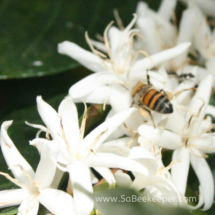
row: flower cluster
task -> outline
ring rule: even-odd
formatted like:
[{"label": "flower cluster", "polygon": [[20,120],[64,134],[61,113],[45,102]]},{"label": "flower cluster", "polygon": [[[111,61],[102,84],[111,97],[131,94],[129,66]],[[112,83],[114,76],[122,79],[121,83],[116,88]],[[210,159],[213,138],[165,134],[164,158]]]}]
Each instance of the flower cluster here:
[{"label": "flower cluster", "polygon": [[[130,188],[141,191],[140,195],[149,195],[154,197],[158,200],[163,197],[171,197],[175,199],[170,205],[180,206],[194,210],[200,208],[207,210],[211,208],[214,200],[214,180],[209,166],[206,160],[207,154],[215,152],[215,141],[212,120],[207,114],[215,116],[215,108],[209,104],[212,90],[214,86],[215,50],[215,32],[207,21],[207,15],[214,16],[215,2],[199,0],[185,1],[187,7],[184,12],[177,28],[174,14],[177,0],[163,0],[157,13],[150,9],[146,3],[142,2],[138,3],[136,12],[128,26],[124,28],[121,19],[117,16],[118,29],[112,22],[106,27],[101,41],[95,41],[85,34],[91,52],[83,49],[73,42],[64,41],[58,45],[58,52],[71,57],[94,73],[74,84],[69,90],[69,95],[61,102],[57,112],[39,96],[36,98],[38,112],[45,126],[25,122],[30,126],[38,129],[36,137],[29,143],[37,148],[41,158],[35,172],[19,152],[10,138],[7,131],[13,121],[5,121],[1,127],[1,149],[7,164],[14,177],[0,171],[1,174],[20,188],[0,191],[0,207],[8,207],[14,205],[19,205],[18,214],[37,214],[40,203],[52,213],[58,215],[72,214],[87,215],[95,208],[93,199],[89,195],[93,194],[93,187],[106,181],[110,187],[118,186]],[[104,122],[85,136],[85,126],[88,114],[86,103],[103,104],[103,109],[108,104],[111,108]],[[179,200],[185,196],[190,163],[199,181],[199,192],[197,205],[191,205],[185,201]],[[171,163],[166,167],[163,163],[162,156],[164,150],[173,150]],[[65,172],[69,175],[67,191],[58,190],[59,184]],[[84,102],[85,108],[80,124],[75,103]],[[102,177],[101,181],[97,179],[95,171]],[[45,137],[41,137],[41,132],[45,132]]]}]

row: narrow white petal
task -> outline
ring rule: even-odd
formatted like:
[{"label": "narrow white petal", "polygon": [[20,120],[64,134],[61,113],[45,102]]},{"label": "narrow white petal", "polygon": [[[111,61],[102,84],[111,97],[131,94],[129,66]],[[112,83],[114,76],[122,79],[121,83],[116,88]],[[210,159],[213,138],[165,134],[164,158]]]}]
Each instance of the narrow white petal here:
[{"label": "narrow white petal", "polygon": [[123,86],[119,84],[112,84],[110,87],[110,103],[114,111],[117,113],[124,110],[129,108],[131,106],[132,100],[131,96],[130,91],[129,91]]},{"label": "narrow white petal", "polygon": [[38,214],[39,204],[38,197],[36,196],[29,196],[28,198],[23,201],[18,209],[19,213],[16,215],[36,215]]},{"label": "narrow white petal", "polygon": [[158,13],[164,18],[169,21],[170,21],[171,16],[172,17],[174,10],[176,6],[177,1],[175,0],[163,0],[161,3],[161,4],[159,8]]},{"label": "narrow white petal", "polygon": [[[164,124],[165,129],[169,130],[177,134],[181,135],[182,129],[183,129],[186,122],[185,120],[184,113],[179,109],[181,108],[177,107],[178,105],[176,99],[173,99],[171,102],[173,106],[174,110],[174,112],[168,116],[165,123]],[[177,124],[175,123],[177,120]]]},{"label": "narrow white petal", "polygon": [[79,141],[80,135],[78,118],[78,114],[76,106],[73,101],[70,95],[62,101],[59,107],[58,113],[60,114],[62,121],[62,125],[65,133],[66,139],[70,146],[72,151],[76,152]]},{"label": "narrow white petal", "polygon": [[127,188],[131,185],[132,181],[129,175],[125,173],[121,170],[117,170],[114,175],[115,175],[116,183],[118,186]]},{"label": "narrow white petal", "polygon": [[191,155],[191,164],[199,180],[201,188],[202,188],[202,193],[204,201],[204,205],[203,210],[207,210],[210,209],[213,203],[214,193],[214,182],[212,173],[209,166],[204,158],[200,158],[193,155]]},{"label": "narrow white petal", "polygon": [[[208,71],[212,74],[215,74],[215,57],[212,57],[206,61],[206,65],[207,71]],[[215,82],[214,80],[213,85],[214,86],[215,85],[214,81]]]},{"label": "narrow white petal", "polygon": [[190,158],[189,149],[188,151],[185,147],[181,147],[173,152],[172,162],[173,161],[178,161],[171,169],[171,171],[172,181],[177,188],[181,193],[181,194],[185,195],[186,187],[187,183],[187,179],[189,170]]},{"label": "narrow white petal", "polygon": [[109,168],[101,167],[94,167],[94,168],[107,182],[110,186],[116,183],[116,181],[113,174]]},{"label": "narrow white petal", "polygon": [[58,141],[49,141],[45,139],[40,138],[33,140],[31,143],[35,145],[41,149],[40,160],[40,161],[37,168],[35,176],[35,181],[39,183],[43,189],[50,186],[54,178],[56,170],[56,166],[52,159],[57,160],[58,156],[60,152],[60,148],[57,142]]},{"label": "narrow white petal", "polygon": [[121,41],[122,33],[122,31],[121,31],[117,28],[115,26],[111,26],[108,32],[108,34],[110,42],[111,52],[113,59],[116,59],[119,49],[119,45]]},{"label": "narrow white petal", "polygon": [[24,189],[12,189],[10,190],[0,191],[0,208],[14,206],[12,205],[17,205],[21,204],[22,201],[28,197],[29,193]]},{"label": "narrow white petal", "polygon": [[148,170],[141,164],[129,158],[122,157],[117,155],[106,153],[96,153],[96,156],[95,154],[91,154],[88,158],[86,162],[87,162],[88,166],[93,167],[99,167],[118,168],[123,169],[125,170],[137,172],[146,175],[148,175]]},{"label": "narrow white petal", "polygon": [[143,70],[150,69],[154,67],[159,64],[171,59],[172,59],[177,56],[184,52],[189,48],[190,44],[189,42],[185,42],[185,43],[180,44],[174,47],[158,53],[151,56],[151,59],[147,58],[145,58],[136,62],[136,63],[131,71],[131,73],[135,73],[139,71],[139,70]]},{"label": "narrow white petal", "polygon": [[215,4],[214,0],[203,0],[205,1],[201,0],[195,0],[195,1],[204,13],[208,16],[215,17],[214,10],[215,12]]},{"label": "narrow white petal", "polygon": [[[199,86],[197,91],[193,98],[192,99],[189,108],[194,114],[197,114],[200,109],[204,103],[204,107],[201,110],[201,112],[197,120],[198,120],[198,123],[195,123],[195,125],[191,132],[195,133],[198,130],[199,126],[205,115],[205,110],[206,112],[207,105],[209,102],[211,92],[212,88],[213,81],[213,77],[212,75],[208,75],[205,79],[203,79]],[[186,119],[189,120],[190,116],[190,114],[187,114]]]},{"label": "narrow white petal", "polygon": [[146,177],[142,176],[142,177],[135,178],[135,179],[131,185],[130,188],[138,190],[140,190],[147,187],[152,186],[158,189],[159,192],[158,196],[160,196],[159,194],[161,194],[163,196],[169,196],[179,198],[179,194],[175,187],[171,182],[164,178],[159,176],[150,176]]},{"label": "narrow white petal", "polygon": [[89,215],[92,210],[94,206],[94,205],[93,201],[84,193],[77,188],[76,185],[79,185],[84,188],[87,192],[92,193],[93,193],[93,189],[92,187],[89,169],[82,161],[77,161],[75,160],[74,162],[67,167],[70,177],[72,184],[74,200],[74,204],[77,214]]},{"label": "narrow white petal", "polygon": [[178,44],[185,42],[189,42],[192,41],[193,37],[195,33],[195,30],[198,24],[198,18],[197,11],[193,8],[189,9],[188,9],[183,12],[182,17],[179,28],[179,33],[177,41],[177,45]]},{"label": "narrow white petal", "polygon": [[147,14],[148,10],[150,10],[148,7],[148,6],[145,2],[141,1],[140,0],[137,4],[136,13],[138,16],[139,17],[145,17],[147,15],[149,14]]},{"label": "narrow white petal", "polygon": [[182,141],[180,136],[169,131],[157,128],[155,129],[151,126],[145,125],[141,125],[138,129],[138,133],[146,139],[151,142],[154,142],[155,144],[155,145],[170,149],[176,149],[182,146]]},{"label": "narrow white petal", "polygon": [[2,124],[1,129],[1,146],[2,152],[4,156],[6,162],[9,168],[11,168],[11,170],[16,179],[18,179],[19,182],[28,186],[30,182],[28,178],[21,170],[22,167],[30,176],[30,177],[34,178],[35,173],[31,166],[29,164],[23,157],[19,152],[12,141],[8,135],[7,130],[10,126],[12,123],[12,121],[6,121]]},{"label": "narrow white petal", "polygon": [[58,168],[57,167],[54,178],[51,185],[50,184],[50,188],[54,188],[54,189],[58,188],[60,182],[65,172],[62,171]]},{"label": "narrow white petal", "polygon": [[53,139],[57,140],[62,141],[62,137],[61,139],[62,133],[60,124],[60,120],[61,120],[58,114],[49,104],[44,101],[43,100],[41,96],[37,96],[37,108],[40,116],[47,127]]},{"label": "narrow white petal", "polygon": [[194,43],[195,47],[204,58],[209,58],[210,56],[210,52],[208,52],[211,40],[212,40],[212,36],[210,27],[209,26],[205,17],[201,17],[200,15],[200,20],[198,26],[198,27],[195,32]]},{"label": "narrow white petal", "polygon": [[129,155],[130,151],[130,150],[127,145],[131,139],[131,137],[124,137],[126,138],[122,138],[118,139],[103,143],[98,149],[98,152],[103,152],[116,154],[120,156],[127,157]]},{"label": "narrow white petal", "polygon": [[[102,142],[106,140],[109,135],[122,123],[123,123],[128,116],[135,110],[134,108],[130,108],[115,115],[103,123],[88,134],[84,139],[81,144],[82,150],[82,152],[86,151],[87,149],[89,150],[90,148],[94,150],[95,152]],[[95,142],[99,135],[101,135],[99,139]]]},{"label": "narrow white petal", "polygon": [[101,61],[98,56],[82,48],[74,43],[68,41],[64,41],[64,42],[58,44],[58,52],[61,54],[67,55],[72,58],[74,59],[87,68],[92,71],[97,72],[104,71],[105,68],[101,62]]},{"label": "narrow white petal", "polygon": [[157,170],[158,166],[158,164],[156,158],[147,150],[141,147],[133,147],[130,152],[129,157],[130,158],[140,163],[148,169],[150,175],[151,174],[155,174]]},{"label": "narrow white petal", "polygon": [[123,132],[128,136],[133,136],[133,133],[129,132],[132,131],[137,131],[138,127],[142,124],[144,123],[144,117],[140,115],[139,111],[137,109],[125,120],[125,124],[121,125],[120,127]]},{"label": "narrow white petal", "polygon": [[99,73],[91,74],[75,84],[69,89],[69,93],[72,97],[73,99],[82,98],[82,97],[87,95],[93,91],[93,90],[97,90],[98,87],[101,86],[109,84],[114,81],[117,80],[117,76],[114,73],[102,71]]},{"label": "narrow white petal", "polygon": [[108,86],[100,86],[90,93],[86,95],[81,98],[74,99],[74,102],[78,103],[83,102],[82,99],[87,103],[102,104],[107,103],[105,104],[110,104],[109,99],[110,91],[110,87]]},{"label": "narrow white petal", "polygon": [[162,50],[161,45],[159,39],[160,39],[158,33],[156,24],[154,20],[149,17],[144,17],[146,18],[142,18],[138,19],[137,23],[138,27],[139,28],[144,39],[145,39],[144,44],[146,48],[146,50],[150,55],[155,54],[161,51]]},{"label": "narrow white petal", "polygon": [[49,211],[56,215],[67,215],[65,214],[71,215],[75,215],[78,213],[75,213],[73,199],[68,193],[58,190],[48,188],[46,189],[45,189],[40,192],[39,199],[40,203],[46,207]]}]

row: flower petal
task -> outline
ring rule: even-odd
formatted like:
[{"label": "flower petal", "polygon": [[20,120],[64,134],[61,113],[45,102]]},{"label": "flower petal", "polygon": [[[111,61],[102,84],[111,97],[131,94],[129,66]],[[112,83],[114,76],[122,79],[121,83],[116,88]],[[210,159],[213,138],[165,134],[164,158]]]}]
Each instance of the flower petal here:
[{"label": "flower petal", "polygon": [[146,58],[145,58],[136,62],[132,70],[131,69],[131,73],[135,73],[143,70],[150,69],[154,67],[159,64],[171,59],[179,55],[185,51],[189,48],[190,44],[189,42],[185,42],[185,43],[180,44],[174,47],[158,53],[153,55],[150,58],[152,59]]},{"label": "flower petal", "polygon": [[96,156],[95,154],[91,154],[88,158],[86,162],[87,162],[88,166],[93,167],[103,167],[114,168],[118,168],[130,171],[132,171],[140,173],[144,175],[146,175],[148,174],[148,170],[141,164],[129,158],[122,157],[117,155],[106,153],[96,153]]},{"label": "flower petal", "polygon": [[54,189],[58,188],[58,187],[63,176],[65,172],[61,171],[58,167],[55,172],[55,175],[51,185],[50,184],[50,188],[54,188]]},{"label": "flower petal", "polygon": [[163,0],[161,3],[161,4],[158,11],[159,15],[160,15],[167,20],[170,21],[171,16],[172,17],[174,10],[176,6],[177,1],[175,0]]},{"label": "flower petal", "polygon": [[207,16],[215,17],[214,10],[215,12],[215,2],[212,0],[195,0],[195,1],[197,4],[201,9]]},{"label": "flower petal", "polygon": [[110,134],[132,113],[135,109],[134,108],[130,108],[117,114],[112,117],[106,121],[104,122],[88,134],[84,139],[81,144],[82,149],[82,153],[84,153],[88,148],[88,150],[91,149],[95,151],[97,150],[97,149],[103,141],[105,141]]},{"label": "flower petal", "polygon": [[209,166],[204,158],[200,158],[196,156],[192,155],[191,156],[191,164],[199,180],[201,188],[202,188],[202,193],[204,201],[204,205],[203,209],[204,211],[210,209],[213,203],[214,193],[214,182],[212,173]]},{"label": "flower petal", "polygon": [[72,197],[67,193],[60,190],[52,189],[48,188],[46,189],[45,189],[40,192],[39,199],[40,203],[46,207],[49,211],[56,215],[63,215],[67,214],[72,215],[76,215],[75,211],[74,210],[74,205]]},{"label": "flower petal", "polygon": [[25,214],[32,215],[36,215],[38,214],[39,204],[39,203],[37,195],[36,197],[31,195],[32,196],[30,196],[22,202],[19,208],[18,209],[19,213],[16,215],[21,215]]},{"label": "flower petal", "polygon": [[[122,125],[119,126],[119,127],[112,132],[106,140],[107,141],[115,140],[123,136],[124,134],[124,130]],[[115,111],[112,109],[111,109],[108,114],[106,118],[106,120],[107,120],[114,116],[115,115]]]},{"label": "flower petal", "polygon": [[195,47],[201,55],[205,58],[209,58],[210,56],[210,52],[208,52],[210,47],[209,48],[211,40],[212,42],[212,37],[211,30],[209,26],[205,17],[199,12],[199,16],[198,17],[199,21],[198,23],[198,27],[195,31],[194,42]]},{"label": "flower petal", "polygon": [[67,55],[72,58],[74,59],[87,68],[92,71],[97,72],[104,71],[105,69],[105,68],[102,63],[98,56],[82,48],[74,43],[68,41],[64,41],[64,42],[58,44],[58,52],[61,54]]},{"label": "flower petal", "polygon": [[0,208],[7,207],[8,207],[21,204],[22,201],[28,197],[29,193],[24,189],[10,189],[12,190],[8,190],[0,191]]},{"label": "flower petal", "polygon": [[135,179],[131,185],[130,188],[138,190],[140,190],[144,188],[148,188],[147,189],[152,186],[156,188],[158,192],[154,193],[155,196],[165,196],[170,197],[168,196],[175,197],[178,199],[179,199],[179,194],[175,187],[171,182],[164,178],[160,176],[150,176],[146,177],[142,176],[142,177],[135,178]]},{"label": "flower petal", "polygon": [[77,147],[79,142],[80,136],[79,125],[78,118],[78,114],[76,106],[73,101],[70,95],[62,101],[59,107],[58,113],[60,114],[62,121],[62,125],[65,133],[66,139],[70,146],[72,151],[75,153],[77,151]]},{"label": "flower petal", "polygon": [[131,185],[132,181],[130,177],[127,173],[125,173],[121,170],[117,170],[114,175],[115,175],[116,183],[119,187],[123,187],[127,188]]},{"label": "flower petal", "polygon": [[87,95],[98,88],[100,86],[104,85],[109,84],[114,81],[117,80],[117,76],[111,72],[103,71],[99,73],[92,74],[86,77],[72,86],[69,90],[69,94],[71,95],[73,99],[82,98],[82,97]]},{"label": "flower petal", "polygon": [[[207,77],[202,80],[195,95],[194,96],[191,101],[189,108],[196,116],[198,112],[201,109],[200,115],[199,116],[197,120],[198,120],[198,123],[195,123],[194,127],[193,127],[192,131],[195,135],[195,133],[198,129],[205,115],[205,110],[206,112],[207,105],[209,102],[211,92],[212,88],[213,81],[213,77],[212,75],[208,75]],[[187,121],[190,119],[190,114],[188,113],[186,117]],[[201,106],[204,105],[203,107]]]},{"label": "flower petal", "polygon": [[129,155],[130,151],[130,150],[126,144],[131,140],[131,137],[124,137],[126,138],[122,138],[103,143],[98,149],[98,152],[103,152],[115,154],[120,156],[127,157]]},{"label": "flower petal", "polygon": [[123,33],[119,29],[114,26],[111,26],[108,32],[109,39],[110,43],[112,58],[115,59],[117,58],[118,51],[120,42],[121,42],[121,38]]},{"label": "flower petal", "polygon": [[156,173],[158,166],[156,158],[147,150],[141,147],[133,147],[130,152],[129,156],[128,156],[129,158],[134,160],[140,163],[148,169],[149,173],[151,175]]},{"label": "flower petal", "polygon": [[113,174],[109,168],[99,167],[94,167],[94,168],[107,182],[110,186],[111,186],[116,183],[116,181],[113,175]]},{"label": "flower petal", "polygon": [[179,44],[184,42],[188,42],[192,41],[193,37],[195,33],[195,30],[198,24],[198,20],[197,11],[193,8],[189,8],[183,12],[181,22],[180,21],[179,33],[177,41],[177,44]]},{"label": "flower petal", "polygon": [[62,132],[60,124],[60,120],[61,120],[57,112],[47,103],[43,100],[41,96],[37,96],[37,108],[40,116],[43,121],[47,127],[51,135],[54,140],[59,140],[57,141],[62,142]]},{"label": "flower petal", "polygon": [[130,92],[124,87],[119,84],[112,84],[110,88],[110,103],[114,111],[117,113],[126,109],[127,109],[131,106],[132,100]]},{"label": "flower petal", "polygon": [[138,129],[138,133],[146,139],[152,143],[154,140],[155,145],[170,149],[176,149],[183,145],[182,144],[181,138],[180,136],[169,131],[157,128],[155,129],[151,126],[145,125],[141,125]]},{"label": "flower petal", "polygon": [[2,124],[1,129],[1,146],[2,152],[4,156],[6,162],[9,168],[11,168],[11,170],[16,179],[21,183],[26,185],[27,187],[31,183],[29,179],[23,172],[21,169],[22,167],[30,176],[30,177],[34,178],[35,173],[31,166],[29,164],[23,157],[19,152],[10,138],[7,133],[7,130],[12,123],[12,121],[6,121]]},{"label": "flower petal", "polygon": [[188,151],[185,147],[181,147],[173,152],[172,162],[173,161],[178,161],[171,169],[171,171],[172,181],[177,188],[181,193],[181,194],[185,195],[186,187],[187,183],[187,179],[189,170],[189,162],[190,158],[189,149]]},{"label": "flower petal", "polygon": [[144,18],[139,18],[137,22],[137,25],[141,32],[141,34],[144,38],[145,40],[145,44],[146,50],[150,55],[155,54],[161,51],[162,49],[159,40],[159,35],[158,35],[156,23],[150,17],[146,17]]},{"label": "flower petal", "polygon": [[[84,188],[87,192],[92,193],[93,193],[93,189],[92,187],[89,169],[82,161],[78,161],[74,160],[71,164],[67,166],[67,167],[70,177],[72,184],[73,191],[74,197],[74,204],[77,214],[83,214],[89,215],[92,210],[94,206],[94,204],[92,200],[84,193],[77,188],[76,189],[76,185],[79,185]],[[83,206],[84,204],[84,208]]]},{"label": "flower petal", "polygon": [[31,143],[37,147],[39,147],[41,152],[40,157],[40,161],[37,168],[34,180],[40,184],[42,188],[45,188],[50,187],[51,184],[54,178],[56,170],[56,166],[52,159],[57,160],[58,156],[60,152],[60,149],[57,141],[50,141],[45,139],[39,138],[32,140]]},{"label": "flower petal", "polygon": [[82,99],[87,103],[102,104],[107,103],[105,104],[110,104],[109,99],[108,100],[110,93],[110,87],[108,86],[100,86],[90,93],[86,95],[81,98],[74,99],[74,102],[77,103],[83,102]]}]

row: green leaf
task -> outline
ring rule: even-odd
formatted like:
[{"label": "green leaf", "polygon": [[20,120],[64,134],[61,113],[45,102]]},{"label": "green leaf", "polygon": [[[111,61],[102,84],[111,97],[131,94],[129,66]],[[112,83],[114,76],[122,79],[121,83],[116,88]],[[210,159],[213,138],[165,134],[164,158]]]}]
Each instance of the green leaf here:
[{"label": "green leaf", "polygon": [[14,215],[18,213],[18,211],[16,207],[11,207],[2,209],[1,208],[0,215]]},{"label": "green leaf", "polygon": [[94,207],[99,210],[99,211],[102,215],[117,214],[129,215],[132,214],[138,215],[147,214],[156,214],[163,215],[170,214],[181,215],[181,214],[185,215],[189,215],[190,213],[186,210],[181,208],[173,207],[165,207],[165,205],[160,204],[153,202],[151,197],[151,202],[146,202],[147,197],[146,195],[144,200],[142,195],[141,197],[136,191],[129,189],[123,188],[111,189],[99,192],[95,192],[94,194],[90,194],[79,185],[75,184],[76,188],[83,192],[87,195],[93,200],[95,205]]},{"label": "green leaf", "polygon": [[[107,25],[113,18],[113,9],[117,7],[123,20],[126,24],[132,19],[132,15],[135,11],[138,0],[131,1],[127,0],[110,1],[98,0],[91,1],[79,0],[45,0],[29,1],[21,0],[17,1],[3,0],[0,4],[0,24],[1,28],[0,35],[0,48],[2,51],[0,61],[0,79],[33,77],[46,75],[64,71],[78,66],[78,63],[70,58],[57,53],[57,44],[65,40],[73,41],[84,48],[87,47],[83,33],[87,30],[92,37],[97,33],[102,34]],[[157,0],[149,1],[155,8],[160,4]]]}]

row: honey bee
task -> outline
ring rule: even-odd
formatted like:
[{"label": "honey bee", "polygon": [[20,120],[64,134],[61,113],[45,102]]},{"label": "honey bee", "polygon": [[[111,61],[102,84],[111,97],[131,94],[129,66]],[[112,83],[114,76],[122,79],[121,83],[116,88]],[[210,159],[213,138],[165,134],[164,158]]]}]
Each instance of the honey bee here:
[{"label": "honey bee", "polygon": [[150,110],[151,111],[152,110],[159,113],[165,114],[169,114],[173,113],[173,107],[170,101],[172,99],[172,95],[170,92],[166,92],[162,90],[160,91],[156,90],[150,82],[149,76],[147,71],[147,83],[145,83],[141,81],[139,81],[133,89],[132,92],[133,101],[132,105],[134,104],[138,106],[138,107],[142,109],[139,109],[140,114],[144,116],[148,116],[150,113],[151,119],[152,117]]}]

